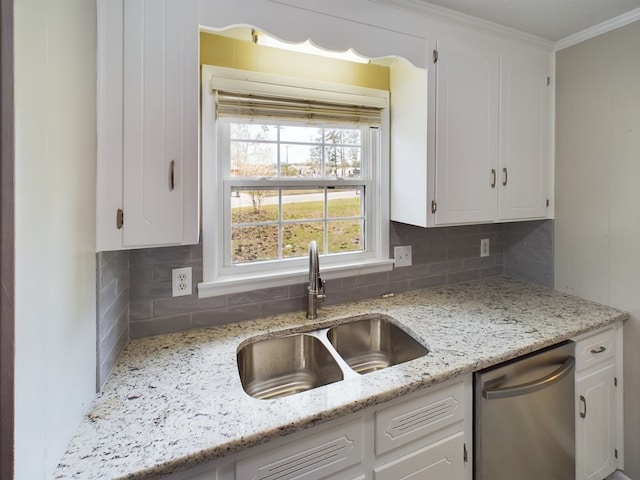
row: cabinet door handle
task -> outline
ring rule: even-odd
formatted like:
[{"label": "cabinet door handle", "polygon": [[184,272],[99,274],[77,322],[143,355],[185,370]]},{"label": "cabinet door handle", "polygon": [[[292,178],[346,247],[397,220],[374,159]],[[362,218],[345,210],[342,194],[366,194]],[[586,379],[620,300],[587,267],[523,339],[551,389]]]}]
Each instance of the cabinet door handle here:
[{"label": "cabinet door handle", "polygon": [[586,398],[582,395],[579,396],[580,400],[583,405],[584,409],[579,414],[582,419],[586,418],[587,411],[587,407]]},{"label": "cabinet door handle", "polygon": [[171,160],[169,167],[169,191],[173,191],[175,187],[175,160]]},{"label": "cabinet door handle", "polygon": [[601,346],[596,350],[597,349],[592,349],[591,352],[593,354],[598,354],[602,353],[606,351],[606,347],[605,346]]},{"label": "cabinet door handle", "polygon": [[504,169],[503,167],[503,171],[504,179],[502,185],[505,186],[507,185],[508,179],[508,174],[506,166]]},{"label": "cabinet door handle", "polygon": [[491,184],[491,188],[495,188],[496,184],[496,171],[495,169],[491,169],[492,180]]}]

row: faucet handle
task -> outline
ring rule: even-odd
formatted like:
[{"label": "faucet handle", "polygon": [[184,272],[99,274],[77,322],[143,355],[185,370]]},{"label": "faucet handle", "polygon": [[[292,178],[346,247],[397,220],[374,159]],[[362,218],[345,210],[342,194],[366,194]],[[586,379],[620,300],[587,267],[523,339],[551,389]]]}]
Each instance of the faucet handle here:
[{"label": "faucet handle", "polygon": [[319,277],[318,280],[318,293],[316,297],[318,302],[322,302],[326,299],[325,288],[325,281],[323,280]]}]

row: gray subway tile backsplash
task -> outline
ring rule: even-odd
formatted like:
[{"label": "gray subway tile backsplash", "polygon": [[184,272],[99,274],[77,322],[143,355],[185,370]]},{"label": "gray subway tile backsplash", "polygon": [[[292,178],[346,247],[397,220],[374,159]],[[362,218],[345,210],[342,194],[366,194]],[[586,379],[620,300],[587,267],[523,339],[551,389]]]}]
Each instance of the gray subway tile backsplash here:
[{"label": "gray subway tile backsplash", "polygon": [[129,328],[129,333],[132,338],[139,338],[187,330],[193,327],[192,318],[192,314],[180,314],[139,321],[130,321]]},{"label": "gray subway tile backsplash", "polygon": [[227,297],[227,303],[229,306],[240,305],[251,303],[260,303],[277,299],[281,299],[289,297],[289,289],[286,285],[282,287],[268,288],[245,292],[230,294]]},{"label": "gray subway tile backsplash", "polygon": [[393,269],[388,275],[391,282],[395,281],[404,280],[408,280],[425,277],[428,275],[428,265],[424,264],[415,264],[410,266],[401,268]]},{"label": "gray subway tile backsplash", "polygon": [[259,304],[259,316],[266,316],[279,314],[306,309],[306,297],[295,297],[291,298],[283,298],[271,301],[264,301]]},{"label": "gray subway tile backsplash", "polygon": [[227,304],[225,297],[214,297],[198,299],[196,293],[188,296],[172,297],[170,291],[167,298],[160,298],[153,300],[153,314],[154,318],[158,318],[185,313],[189,313],[222,308]]},{"label": "gray subway tile backsplash", "polygon": [[480,270],[472,270],[470,271],[465,271],[449,273],[446,276],[448,284],[481,279],[480,278]]},{"label": "gray subway tile backsplash", "polygon": [[130,299],[129,258],[129,252],[99,252],[96,256],[97,269],[96,288],[96,324],[97,352],[96,391],[100,390],[104,384],[119,354],[129,340],[129,303]]},{"label": "gray subway tile backsplash", "polygon": [[459,272],[464,270],[465,266],[465,261],[462,259],[458,259],[454,260],[450,260],[443,262],[438,262],[429,264],[428,269],[430,275],[444,274],[449,273]]},{"label": "gray subway tile backsplash", "polygon": [[504,273],[513,277],[552,288],[554,284],[554,271],[553,220],[545,220],[543,221],[520,222],[508,224],[505,233],[506,242],[508,246],[505,256]]},{"label": "gray subway tile backsplash", "polygon": [[247,320],[258,318],[260,315],[260,304],[247,304],[223,308],[198,312],[192,314],[192,320],[193,328],[206,327]]},{"label": "gray subway tile backsplash", "polygon": [[414,290],[442,285],[447,283],[447,275],[434,275],[418,279],[411,280],[409,284],[409,290]]},{"label": "gray subway tile backsplash", "polygon": [[[98,347],[99,387],[103,384],[119,353],[129,339],[235,322],[304,309],[306,300],[306,284],[261,289],[256,291],[202,299],[197,299],[197,284],[202,278],[202,245],[154,248],[119,252],[101,252],[97,254],[98,274],[98,338],[104,342]],[[413,265],[385,272],[326,280],[327,304],[343,303],[382,295],[505,274],[552,287],[553,277],[553,222],[549,221],[443,227],[428,229],[390,222],[390,251],[392,256],[394,246],[412,245]],[[194,294],[183,297],[171,297],[171,269],[186,266],[193,267]],[[479,258],[480,238],[490,238],[490,256]]]}]

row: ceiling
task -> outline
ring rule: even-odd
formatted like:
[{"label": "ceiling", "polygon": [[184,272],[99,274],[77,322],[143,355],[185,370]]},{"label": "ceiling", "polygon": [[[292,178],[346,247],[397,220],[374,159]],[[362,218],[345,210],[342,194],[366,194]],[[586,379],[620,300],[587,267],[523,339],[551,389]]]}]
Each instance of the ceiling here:
[{"label": "ceiling", "polygon": [[423,0],[427,3],[450,9],[508,27],[555,42],[634,10],[640,8],[640,0]]}]

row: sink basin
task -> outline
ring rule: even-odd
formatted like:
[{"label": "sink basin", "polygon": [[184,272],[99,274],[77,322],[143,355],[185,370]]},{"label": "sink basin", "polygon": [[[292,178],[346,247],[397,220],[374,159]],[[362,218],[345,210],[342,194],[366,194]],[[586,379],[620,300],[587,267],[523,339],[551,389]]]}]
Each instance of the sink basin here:
[{"label": "sink basin", "polygon": [[247,344],[240,349],[237,354],[237,362],[242,385],[246,393],[256,398],[263,399],[279,398],[342,380],[343,376],[342,371],[332,355],[317,337],[305,334],[294,334],[285,336],[262,340]]},{"label": "sink basin", "polygon": [[284,397],[342,380],[347,376],[351,377],[371,372],[408,361],[428,354],[430,350],[385,315],[371,314],[347,319],[341,324],[304,333],[298,333],[251,341],[237,351],[237,363],[242,386],[246,393],[258,399],[270,399]]},{"label": "sink basin", "polygon": [[328,329],[328,340],[353,371],[364,374],[417,358],[425,355],[430,351],[401,328],[396,325],[383,316],[376,315],[371,317],[346,323]]}]

